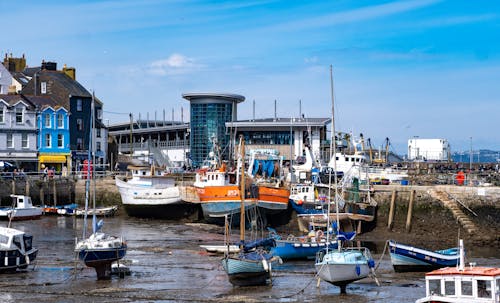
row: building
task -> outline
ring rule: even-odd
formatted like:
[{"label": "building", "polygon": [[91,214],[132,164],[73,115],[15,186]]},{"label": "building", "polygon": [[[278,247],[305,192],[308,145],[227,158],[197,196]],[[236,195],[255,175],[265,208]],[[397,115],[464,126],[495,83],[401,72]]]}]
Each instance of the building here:
[{"label": "building", "polygon": [[3,66],[5,65],[0,64],[0,95],[8,94],[11,88],[13,80],[11,73]]},{"label": "building", "polygon": [[408,160],[427,161],[448,161],[450,158],[450,145],[446,139],[428,139],[414,138],[408,140]]},{"label": "building", "polygon": [[59,105],[48,96],[31,96],[30,99],[37,109],[38,139],[38,153],[39,171],[43,166],[48,167],[52,167],[58,172],[62,172],[64,167],[69,168],[71,164],[70,137],[69,128],[69,119],[68,110]]},{"label": "building", "polygon": [[[57,71],[57,64],[54,62],[42,62],[40,70],[33,69],[32,79],[29,82],[22,90],[23,94],[38,96],[50,96],[60,106],[69,110],[69,124],[70,140],[69,145],[72,159],[70,168],[77,171],[88,156],[88,152],[91,126],[94,125],[95,151],[96,164],[103,165],[107,163],[107,129],[102,122],[102,111],[103,105],[101,101],[94,97],[74,78],[76,74],[74,68],[65,68],[61,71]],[[94,123],[90,122],[92,102],[94,99]]]},{"label": "building", "polygon": [[0,159],[7,162],[15,163],[18,168],[22,168],[28,171],[36,170],[38,161],[37,152],[37,135],[36,108],[34,104],[26,97],[22,95],[0,95]]},{"label": "building", "polygon": [[199,167],[207,157],[215,143],[221,148],[222,158],[228,158],[230,149],[228,148],[230,141],[230,136],[226,129],[226,122],[232,122],[237,120],[237,104],[244,101],[245,97],[237,94],[219,93],[186,93],[181,96],[190,102],[190,155],[191,165],[195,167]]}]

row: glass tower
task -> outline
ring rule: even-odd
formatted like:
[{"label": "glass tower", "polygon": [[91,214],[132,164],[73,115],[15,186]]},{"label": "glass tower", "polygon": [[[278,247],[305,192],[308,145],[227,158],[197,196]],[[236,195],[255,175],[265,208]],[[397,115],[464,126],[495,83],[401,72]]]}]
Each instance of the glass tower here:
[{"label": "glass tower", "polygon": [[208,156],[216,141],[220,150],[222,159],[228,160],[229,155],[229,145],[230,137],[226,130],[225,123],[228,122],[236,121],[237,117],[237,104],[244,101],[246,98],[240,95],[232,94],[204,93],[188,93],[183,95],[184,98],[190,101],[190,159],[194,167],[199,167]]}]

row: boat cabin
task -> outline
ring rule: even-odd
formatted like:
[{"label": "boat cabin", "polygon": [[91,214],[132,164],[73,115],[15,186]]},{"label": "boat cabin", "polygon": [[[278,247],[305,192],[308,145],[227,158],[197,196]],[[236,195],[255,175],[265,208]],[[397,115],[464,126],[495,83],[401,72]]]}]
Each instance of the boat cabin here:
[{"label": "boat cabin", "polygon": [[32,250],[32,245],[33,237],[24,233],[24,232],[12,228],[0,227],[0,251],[18,251],[23,254],[28,251]]},{"label": "boat cabin", "polygon": [[500,268],[488,267],[476,267],[471,262],[471,266],[467,266],[462,269],[453,267],[444,268],[433,271],[426,274],[426,297],[418,300],[417,303],[430,302],[500,302]]},{"label": "boat cabin", "polygon": [[31,198],[30,196],[18,195],[12,195],[14,194],[10,195],[13,199],[13,204],[15,208],[31,208],[33,207]]}]

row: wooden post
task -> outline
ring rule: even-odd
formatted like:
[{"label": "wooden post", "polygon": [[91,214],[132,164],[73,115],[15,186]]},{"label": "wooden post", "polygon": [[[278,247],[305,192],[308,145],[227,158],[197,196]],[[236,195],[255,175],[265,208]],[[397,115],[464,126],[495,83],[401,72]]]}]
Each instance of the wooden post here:
[{"label": "wooden post", "polygon": [[406,231],[408,232],[412,231],[411,230],[412,212],[414,199],[415,195],[415,190],[412,190],[410,193],[410,197],[407,214],[406,227]]},{"label": "wooden post", "polygon": [[56,181],[54,177],[53,182],[53,202],[55,207],[57,204],[57,196],[56,185]]},{"label": "wooden post", "polygon": [[27,196],[30,196],[30,185],[29,180],[30,179],[26,178],[25,183],[25,192]]},{"label": "wooden post", "polygon": [[390,206],[388,222],[388,230],[392,230],[393,225],[394,211],[396,196],[396,190],[393,190],[391,199]]},{"label": "wooden post", "polygon": [[12,185],[12,194],[14,194],[15,196],[16,192],[16,185],[14,177],[13,178],[11,183]]}]

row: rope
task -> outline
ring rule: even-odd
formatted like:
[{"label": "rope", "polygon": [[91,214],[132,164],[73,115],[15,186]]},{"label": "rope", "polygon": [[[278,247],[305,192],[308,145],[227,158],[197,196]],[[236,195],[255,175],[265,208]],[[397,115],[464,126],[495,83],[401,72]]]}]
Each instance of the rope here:
[{"label": "rope", "polygon": [[384,249],[381,256],[380,257],[378,261],[376,266],[375,266],[374,270],[375,272],[378,268],[386,252],[388,245],[389,241],[388,239],[385,243]]}]

